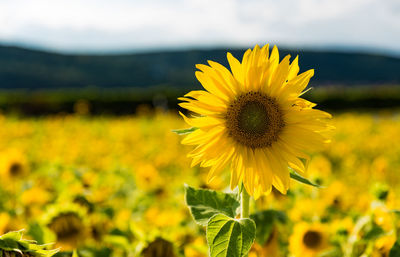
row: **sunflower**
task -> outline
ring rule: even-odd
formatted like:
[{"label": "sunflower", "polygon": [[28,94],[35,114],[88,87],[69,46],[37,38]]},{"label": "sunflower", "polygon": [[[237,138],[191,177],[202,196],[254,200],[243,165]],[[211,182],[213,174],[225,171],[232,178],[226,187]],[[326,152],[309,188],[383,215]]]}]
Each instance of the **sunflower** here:
[{"label": "sunflower", "polygon": [[162,238],[156,238],[153,242],[149,243],[149,245],[143,250],[142,255],[145,257],[174,257],[176,256],[173,244],[170,242]]},{"label": "sunflower", "polygon": [[60,204],[56,204],[48,208],[48,209],[44,217],[43,216],[44,223],[55,235],[57,239],[56,246],[60,247],[64,250],[69,250],[74,249],[80,245],[84,240],[88,238],[89,234],[88,226],[85,217],[86,213],[85,209],[76,204],[68,203],[62,205]]},{"label": "sunflower", "polygon": [[372,253],[371,256],[374,257],[389,257],[390,251],[396,241],[396,237],[393,232],[389,234],[385,235],[377,239],[374,244],[374,248]]},{"label": "sunflower", "polygon": [[194,73],[205,90],[192,91],[178,99],[184,101],[178,105],[195,114],[190,118],[181,113],[185,121],[195,129],[183,139],[182,144],[198,146],[188,156],[193,158],[192,166],[199,164],[203,167],[211,167],[208,177],[209,182],[218,175],[227,166],[231,166],[231,177],[230,184],[232,189],[242,182],[248,193],[256,198],[264,193],[270,193],[272,186],[284,194],[288,191],[290,177],[288,166],[303,175],[309,158],[305,152],[321,148],[325,143],[329,142],[326,133],[330,128],[327,124],[326,119],[332,117],[328,113],[314,109],[315,104],[300,98],[314,73],[313,69],[300,74],[297,57],[290,64],[290,55],[286,56],[280,63],[278,50],[275,45],[269,56],[269,48],[267,44],[262,48],[256,46],[253,50],[249,49],[245,52],[241,63],[228,52],[227,57],[231,71],[218,63],[208,60],[209,66],[200,64],[195,66],[200,70]]},{"label": "sunflower", "polygon": [[292,235],[289,239],[289,249],[293,257],[299,256],[304,257],[312,257],[317,256],[329,247],[327,229],[323,224],[317,223],[309,224],[305,222],[300,222],[295,225],[294,230]]},{"label": "sunflower", "polygon": [[0,235],[12,231],[17,231],[23,229],[26,225],[26,223],[20,218],[22,217],[10,215],[9,213],[5,212],[0,212]]},{"label": "sunflower", "polygon": [[17,178],[21,178],[22,177],[28,173],[28,166],[27,161],[24,155],[19,151],[15,149],[12,149],[7,151],[1,152],[0,157],[0,175],[1,177],[6,179],[6,181],[11,181]]}]

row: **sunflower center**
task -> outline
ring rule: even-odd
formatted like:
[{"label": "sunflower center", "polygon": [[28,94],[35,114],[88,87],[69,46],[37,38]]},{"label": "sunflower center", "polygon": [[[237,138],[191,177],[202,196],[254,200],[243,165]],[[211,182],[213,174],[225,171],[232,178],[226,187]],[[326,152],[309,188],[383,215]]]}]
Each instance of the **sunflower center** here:
[{"label": "sunflower center", "polygon": [[274,99],[260,92],[255,92],[251,91],[244,94],[240,95],[229,105],[226,116],[226,123],[229,134],[235,141],[245,146],[253,148],[258,148],[270,146],[273,142],[277,140],[279,134],[284,126],[284,123],[281,110]]},{"label": "sunflower center", "polygon": [[79,235],[83,228],[83,224],[80,218],[74,213],[64,213],[54,218],[49,226],[51,230],[52,230],[56,233],[57,237],[57,239],[61,241],[66,240],[77,237]]},{"label": "sunflower center", "polygon": [[22,173],[23,169],[22,165],[19,163],[12,163],[10,166],[9,171],[12,176],[17,176]]},{"label": "sunflower center", "polygon": [[320,233],[319,232],[310,230],[305,233],[303,237],[303,241],[304,245],[305,245],[309,248],[316,248],[320,245],[322,241],[322,237]]},{"label": "sunflower center", "polygon": [[268,123],[268,116],[264,106],[258,102],[248,102],[242,109],[238,115],[239,123],[239,128],[243,131],[245,131],[257,134],[262,134],[267,129]]}]

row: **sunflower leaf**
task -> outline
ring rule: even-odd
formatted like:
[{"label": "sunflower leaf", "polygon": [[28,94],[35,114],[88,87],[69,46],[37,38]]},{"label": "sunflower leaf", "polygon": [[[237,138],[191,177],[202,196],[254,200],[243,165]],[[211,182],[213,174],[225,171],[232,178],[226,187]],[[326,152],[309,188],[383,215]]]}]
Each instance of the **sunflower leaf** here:
[{"label": "sunflower leaf", "polygon": [[290,177],[295,180],[304,184],[319,188],[322,188],[322,186],[314,183],[312,182],[308,179],[302,176],[293,170],[290,170]]},{"label": "sunflower leaf", "polygon": [[399,238],[392,247],[389,253],[389,257],[395,257],[400,256],[400,241]]},{"label": "sunflower leaf", "polygon": [[223,214],[231,218],[235,218],[237,209],[240,205],[240,202],[236,198],[235,194],[224,193],[211,190],[203,189],[196,189],[189,186],[185,185],[185,193],[186,203],[189,208],[192,215],[195,221],[202,226],[206,226],[210,218],[217,214]]},{"label": "sunflower leaf", "polygon": [[23,256],[28,255],[26,256],[43,257],[48,257],[52,256],[58,252],[58,249],[50,250],[45,250],[46,245],[38,245],[35,241],[31,240],[27,240],[22,238],[22,230],[16,231],[9,232],[1,236],[0,237],[0,254],[5,252],[7,256],[15,256],[13,255]]},{"label": "sunflower leaf", "polygon": [[193,132],[199,128],[196,127],[190,127],[192,128],[182,129],[175,129],[171,131],[175,133],[177,133],[175,134],[182,135],[189,134]]},{"label": "sunflower leaf", "polygon": [[248,218],[242,219],[234,219],[222,214],[216,214],[208,222],[206,235],[209,248],[210,257],[243,257],[247,255],[255,239],[256,233],[256,226],[254,221]]},{"label": "sunflower leaf", "polygon": [[256,232],[256,238],[257,242],[261,245],[264,245],[268,240],[271,237],[273,230],[277,223],[286,223],[287,219],[287,218],[286,214],[280,211],[269,209],[271,210],[265,210],[257,212],[251,215],[250,216],[251,219],[255,221],[257,229]]}]

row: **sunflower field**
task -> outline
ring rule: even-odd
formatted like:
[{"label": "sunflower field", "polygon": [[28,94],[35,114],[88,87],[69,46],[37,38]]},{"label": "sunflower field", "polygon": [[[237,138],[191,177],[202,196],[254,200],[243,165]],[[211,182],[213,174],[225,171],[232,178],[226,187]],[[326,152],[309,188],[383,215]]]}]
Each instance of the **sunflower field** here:
[{"label": "sunflower field", "polygon": [[[182,138],[170,130],[187,127],[176,112],[142,110],[134,116],[113,116],[59,115],[30,118],[7,115],[0,116],[0,236],[1,256],[48,256],[55,252],[45,250],[59,249],[55,256],[110,256],[199,257],[208,255],[205,229],[194,222],[188,209],[185,205],[185,183],[198,188],[229,191],[229,171],[206,184],[208,169],[196,166],[190,169],[191,160],[186,156],[191,149],[181,144]],[[398,239],[400,211],[400,143],[400,114],[396,111],[376,112],[347,112],[334,114],[332,122],[336,129],[333,133],[332,143],[317,154],[312,155],[307,171],[307,178],[322,188],[311,187],[292,180],[290,189],[285,196],[274,188],[271,194],[250,202],[251,216],[257,225],[256,240],[248,256],[349,256],[400,256]],[[26,250],[14,255],[6,251],[7,247],[29,249],[30,240],[36,241],[38,250],[30,252]]]}]

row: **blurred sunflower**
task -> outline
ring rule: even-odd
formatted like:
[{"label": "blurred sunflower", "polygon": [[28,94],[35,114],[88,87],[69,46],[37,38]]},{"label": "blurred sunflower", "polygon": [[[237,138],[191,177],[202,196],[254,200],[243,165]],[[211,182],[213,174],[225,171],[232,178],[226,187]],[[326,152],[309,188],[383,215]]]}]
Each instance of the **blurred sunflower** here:
[{"label": "blurred sunflower", "polygon": [[11,180],[20,177],[27,174],[28,172],[28,166],[27,161],[25,157],[20,151],[16,150],[7,150],[9,151],[5,151],[0,154],[0,176],[6,180]]},{"label": "blurred sunflower", "polygon": [[339,210],[344,211],[348,209],[351,206],[353,198],[351,194],[349,194],[349,192],[351,188],[346,186],[345,184],[340,181],[334,181],[329,185],[328,190],[324,190],[322,193],[322,199],[325,204],[329,207],[335,210]]},{"label": "blurred sunflower", "polygon": [[50,207],[47,212],[44,218],[45,223],[48,228],[53,231],[57,238],[56,246],[60,247],[64,250],[71,250],[77,248],[88,236],[89,231],[88,229],[87,222],[85,219],[85,210],[81,206],[74,204],[69,204],[63,205],[59,204]]},{"label": "blurred sunflower", "polygon": [[148,191],[154,190],[160,188],[164,181],[162,180],[158,170],[151,164],[153,163],[138,163],[137,166],[135,173],[135,177],[137,182],[137,186],[141,189]]},{"label": "blurred sunflower", "polygon": [[149,243],[147,247],[143,250],[142,255],[144,257],[173,257],[177,256],[175,253],[174,247],[172,243],[162,238],[156,238],[154,241]]},{"label": "blurred sunflower", "polygon": [[389,232],[394,230],[395,228],[395,220],[393,216],[393,212],[389,210],[386,206],[379,204],[381,203],[376,203],[377,206],[372,206],[372,211],[374,222],[384,230],[384,231]]},{"label": "blurred sunflower", "polygon": [[389,257],[389,254],[391,249],[396,241],[396,237],[393,232],[390,234],[386,235],[379,238],[375,241],[373,251],[371,255],[373,257]]},{"label": "blurred sunflower", "polygon": [[292,235],[289,239],[289,249],[292,255],[296,257],[300,256],[303,257],[311,257],[318,256],[322,251],[326,250],[329,246],[327,230],[322,224],[318,223],[309,224],[304,222],[296,224]]},{"label": "blurred sunflower", "polygon": [[314,73],[312,69],[298,75],[299,69],[297,56],[291,64],[289,54],[279,63],[279,54],[276,45],[269,56],[268,44],[261,49],[257,45],[253,50],[249,49],[245,52],[241,63],[228,52],[227,57],[231,71],[216,62],[209,61],[209,66],[199,64],[195,66],[200,70],[195,75],[206,90],[190,92],[178,100],[186,101],[179,105],[197,115],[189,118],[181,113],[186,122],[197,129],[186,137],[181,143],[198,146],[188,156],[193,158],[192,166],[199,164],[204,167],[211,167],[208,177],[208,181],[212,180],[230,163],[232,168],[230,185],[232,189],[242,182],[249,194],[257,198],[264,193],[270,193],[272,186],[285,194],[289,187],[290,176],[287,166],[303,174],[307,166],[301,161],[310,159],[303,151],[314,150],[319,148],[329,141],[324,134],[330,128],[325,121],[332,116],[328,113],[313,109],[315,104],[300,98]]},{"label": "blurred sunflower", "polygon": [[8,227],[10,220],[11,219],[9,214],[5,212],[1,212],[3,213],[0,213],[0,234],[3,234],[9,231]]},{"label": "blurred sunflower", "polygon": [[5,212],[0,212],[0,235],[1,235],[7,232],[13,231],[17,231],[22,229],[26,227],[26,224],[21,217],[17,216],[11,216],[9,213]]},{"label": "blurred sunflower", "polygon": [[194,241],[189,244],[185,246],[184,251],[184,256],[187,257],[202,257],[207,256],[208,251],[207,244],[203,237],[198,237],[194,239]]},{"label": "blurred sunflower", "polygon": [[167,208],[169,209],[164,208],[160,208],[156,206],[151,206],[145,213],[145,217],[149,224],[151,224],[156,227],[163,228],[177,226],[183,219],[184,212],[181,209],[177,208]]}]

